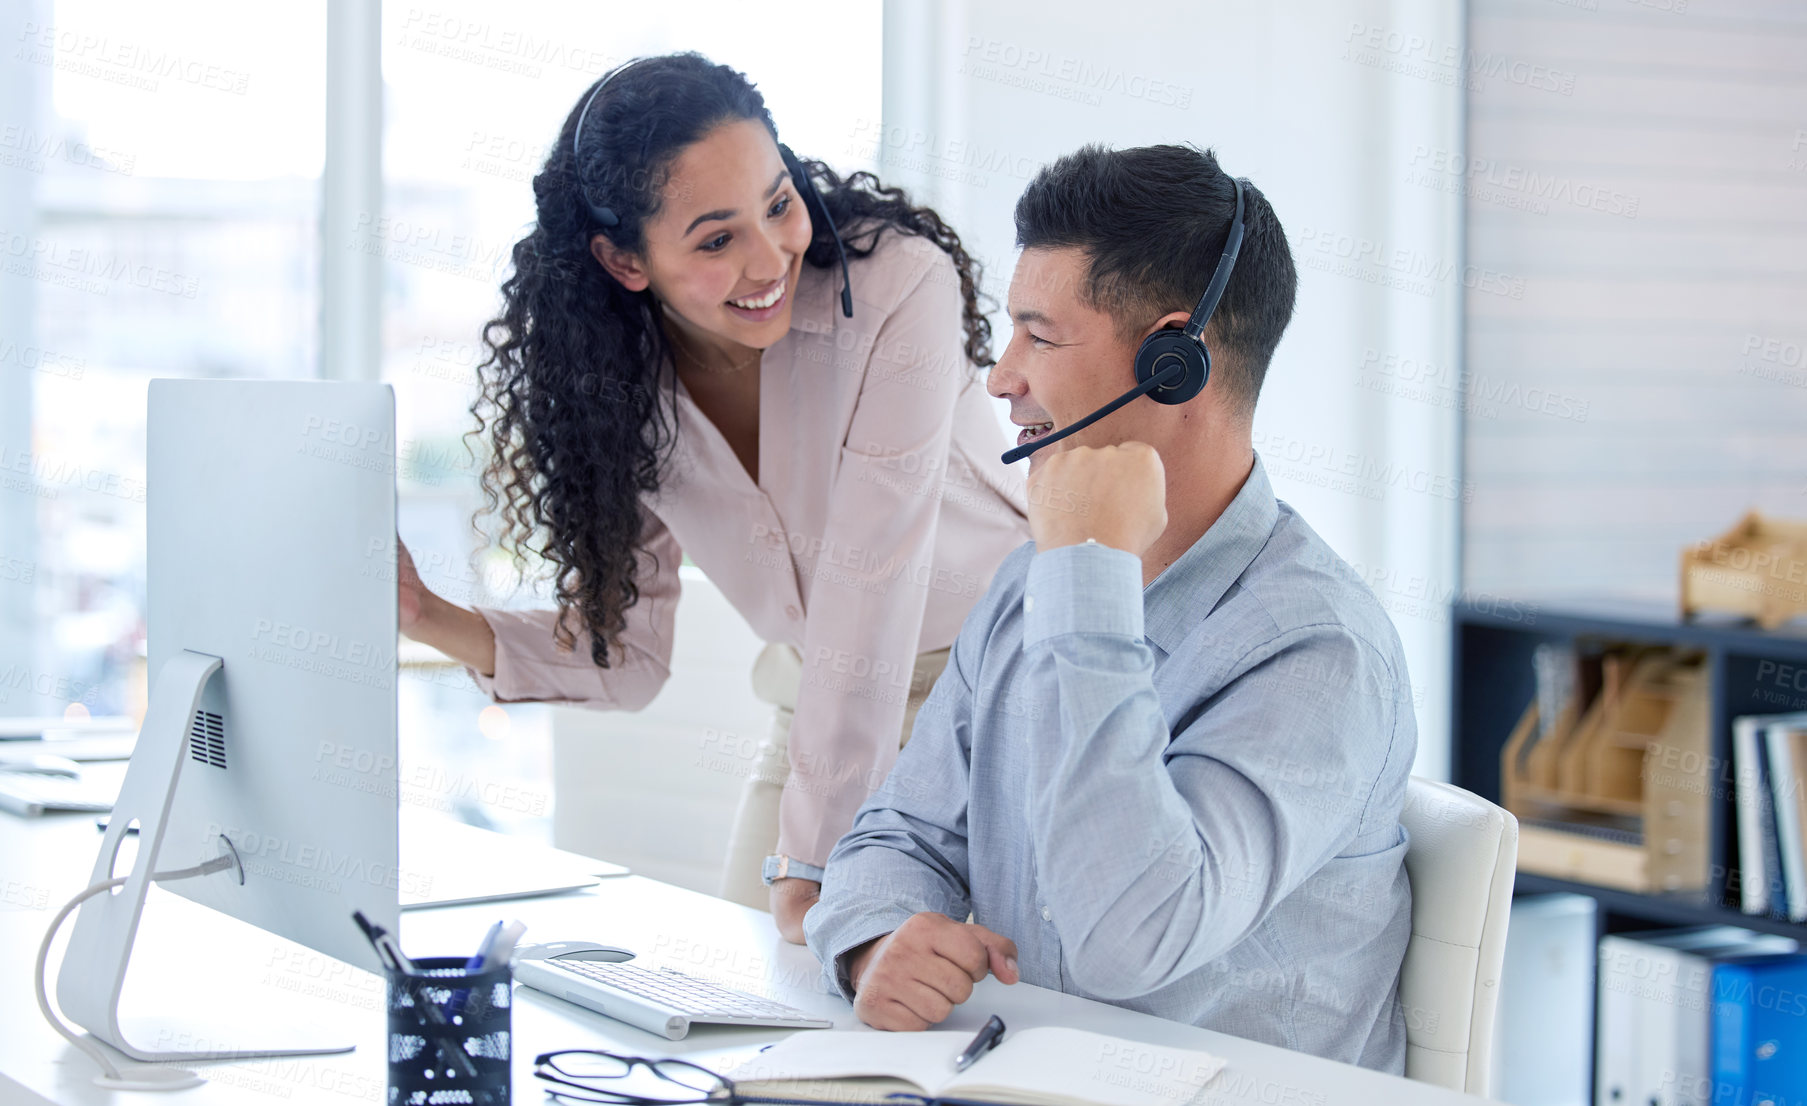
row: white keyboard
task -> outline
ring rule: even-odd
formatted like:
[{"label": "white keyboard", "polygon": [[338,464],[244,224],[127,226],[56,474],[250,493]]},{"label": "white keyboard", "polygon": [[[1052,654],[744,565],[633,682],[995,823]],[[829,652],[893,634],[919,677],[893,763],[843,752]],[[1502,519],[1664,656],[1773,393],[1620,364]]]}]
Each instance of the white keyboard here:
[{"label": "white keyboard", "polygon": [[674,1040],[683,1039],[693,1022],[789,1028],[831,1028],[833,1023],[772,1000],[717,985],[668,968],[652,968],[624,962],[609,962],[568,959],[517,960],[514,976],[523,983],[621,1021]]}]

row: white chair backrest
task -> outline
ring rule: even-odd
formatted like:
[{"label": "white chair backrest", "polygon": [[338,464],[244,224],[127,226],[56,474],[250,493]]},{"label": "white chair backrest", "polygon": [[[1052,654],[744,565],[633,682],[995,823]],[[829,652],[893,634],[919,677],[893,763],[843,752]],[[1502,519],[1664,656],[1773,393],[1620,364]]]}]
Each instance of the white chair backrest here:
[{"label": "white chair backrest", "polygon": [[1413,891],[1411,936],[1401,969],[1399,991],[1407,1026],[1407,1077],[1474,1094],[1488,1094],[1493,1026],[1498,999],[1518,848],[1518,822],[1509,812],[1469,792],[1447,784],[1412,777],[1400,821],[1410,838],[1405,862]]}]

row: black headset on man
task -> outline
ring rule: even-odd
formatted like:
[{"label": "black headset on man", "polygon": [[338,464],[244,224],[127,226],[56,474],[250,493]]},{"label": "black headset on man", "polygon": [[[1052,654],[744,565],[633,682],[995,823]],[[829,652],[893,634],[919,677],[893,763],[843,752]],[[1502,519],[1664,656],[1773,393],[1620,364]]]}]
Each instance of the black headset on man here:
[{"label": "black headset on man", "polygon": [[[1234,177],[1235,207],[1224,251],[1212,277],[1184,329],[1163,329],[1143,340],[1135,357],[1136,387],[1068,427],[1003,453],[1002,462],[1011,464],[1088,426],[1144,394],[1164,405],[1178,405],[1195,397],[1204,389],[1210,373],[1210,353],[1201,335],[1221,299],[1239,253],[1244,234],[1244,189],[1242,180]],[[845,316],[852,318],[850,279],[845,249],[837,229],[801,160],[786,145],[778,144],[781,155],[814,221],[826,227],[835,244],[843,276],[841,303]],[[581,195],[598,223],[607,228],[617,226],[620,218],[609,207],[591,202],[582,174],[581,137],[589,109],[600,92],[616,76],[639,62],[628,62],[601,79],[581,109],[573,138],[573,160]]]},{"label": "black headset on man", "polygon": [[1192,399],[1203,390],[1210,374],[1211,357],[1202,335],[1220,300],[1235,265],[1244,236],[1244,187],[1241,179],[1231,178],[1235,188],[1235,207],[1223,253],[1210,281],[1183,329],[1165,328],[1143,339],[1135,358],[1136,387],[1068,427],[1013,448],[1001,455],[1007,465],[1028,457],[1037,450],[1085,428],[1144,394],[1164,405],[1177,405]]},{"label": "black headset on man", "polygon": [[[814,225],[826,227],[836,249],[844,280],[840,296],[842,309],[846,317],[851,318],[853,311],[847,257],[844,245],[833,220],[801,160],[786,145],[779,143],[778,148],[784,163],[797,186]],[[580,150],[581,137],[587,115],[598,94],[618,75],[637,64],[638,60],[624,64],[601,79],[586,100],[574,131],[572,155],[580,193],[595,219],[606,229],[619,225],[619,217],[610,207],[594,203],[590,198],[587,185],[583,177]]]}]

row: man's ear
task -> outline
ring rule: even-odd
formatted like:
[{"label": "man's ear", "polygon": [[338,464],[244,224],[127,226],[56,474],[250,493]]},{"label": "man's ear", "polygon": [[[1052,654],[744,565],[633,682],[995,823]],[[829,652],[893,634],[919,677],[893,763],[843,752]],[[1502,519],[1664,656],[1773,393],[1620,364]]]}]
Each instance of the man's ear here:
[{"label": "man's ear", "polygon": [[590,251],[597,261],[621,284],[630,291],[637,292],[645,290],[650,285],[650,278],[640,258],[612,243],[605,235],[597,234],[590,239]]},{"label": "man's ear", "polygon": [[1182,329],[1190,319],[1190,313],[1183,311],[1175,311],[1162,316],[1146,329],[1137,340],[1138,345],[1152,335],[1164,329]]}]

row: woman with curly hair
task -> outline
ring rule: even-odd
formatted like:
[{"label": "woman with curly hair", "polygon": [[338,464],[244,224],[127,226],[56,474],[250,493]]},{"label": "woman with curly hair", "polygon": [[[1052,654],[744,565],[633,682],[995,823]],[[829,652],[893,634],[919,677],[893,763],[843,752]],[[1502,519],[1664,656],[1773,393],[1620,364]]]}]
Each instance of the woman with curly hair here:
[{"label": "woman with curly hair", "polygon": [[742,74],[691,53],[638,59],[606,74],[573,109],[534,184],[537,224],[514,248],[501,314],[486,325],[476,415],[490,455],[482,486],[515,558],[539,557],[551,570],[555,611],[465,610],[427,591],[402,550],[401,628],[464,663],[492,698],[640,710],[668,678],[681,559],[686,553],[768,643],[754,669],[754,689],[778,710],[739,802],[723,895],[772,910],[785,937],[798,943],[829,852],[888,769],[963,620],[1005,555],[1028,537],[1022,486],[997,460],[1006,443],[976,370],[991,364],[975,265],[941,218],[863,172],[844,178],[783,148],[761,95]]}]

